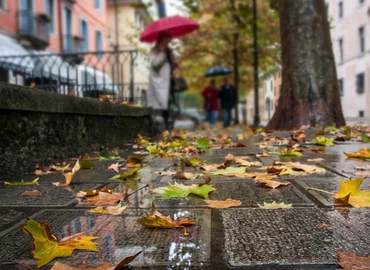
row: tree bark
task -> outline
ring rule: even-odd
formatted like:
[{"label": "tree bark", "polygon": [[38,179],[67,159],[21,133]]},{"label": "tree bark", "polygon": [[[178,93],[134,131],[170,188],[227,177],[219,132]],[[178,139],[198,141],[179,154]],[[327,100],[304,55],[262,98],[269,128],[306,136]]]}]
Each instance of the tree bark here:
[{"label": "tree bark", "polygon": [[282,77],[283,75],[282,87],[277,108],[272,118],[264,129],[269,130],[299,128],[304,125],[314,126],[319,125],[326,126],[334,124],[337,126],[341,126],[345,125],[341,104],[335,64],[325,3],[324,0],[280,0],[279,4],[280,14],[281,39],[282,47]]}]

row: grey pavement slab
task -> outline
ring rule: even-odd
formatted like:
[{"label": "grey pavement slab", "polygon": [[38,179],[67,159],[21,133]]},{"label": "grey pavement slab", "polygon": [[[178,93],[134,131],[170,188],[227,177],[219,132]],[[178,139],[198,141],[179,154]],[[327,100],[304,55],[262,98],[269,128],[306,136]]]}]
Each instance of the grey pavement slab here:
[{"label": "grey pavement slab", "polygon": [[[53,234],[59,239],[69,236],[82,231],[89,235],[99,236],[98,252],[80,251],[74,252],[72,256],[67,258],[57,258],[59,262],[79,267],[85,259],[89,266],[106,262],[117,263],[125,257],[143,250],[145,251],[130,265],[139,267],[152,266],[163,267],[178,267],[185,268],[191,266],[195,268],[210,264],[211,242],[211,209],[163,209],[162,212],[175,218],[186,216],[197,222],[197,225],[186,228],[191,237],[183,237],[183,228],[170,229],[145,228],[135,221],[148,212],[136,208],[128,210],[124,215],[118,216],[95,215],[89,213],[85,210],[43,210],[30,217],[40,222],[46,220]],[[23,219],[20,223],[0,233],[0,257],[4,260],[15,260],[31,266],[35,266],[35,261],[29,252],[32,248],[32,240],[19,227],[26,222]]]},{"label": "grey pavement slab", "polygon": [[[285,211],[281,210],[246,209],[245,208],[221,210],[225,232],[225,248],[229,258],[229,263],[233,266],[280,265],[335,265],[337,258],[335,250],[354,252],[363,256],[368,256],[370,252],[368,240],[363,240],[363,235],[369,232],[369,209],[360,209],[362,215],[358,215],[358,211],[351,209],[353,219],[343,217],[339,211],[326,211],[314,208],[296,208]],[[330,228],[319,228],[317,224],[331,224]]]}]

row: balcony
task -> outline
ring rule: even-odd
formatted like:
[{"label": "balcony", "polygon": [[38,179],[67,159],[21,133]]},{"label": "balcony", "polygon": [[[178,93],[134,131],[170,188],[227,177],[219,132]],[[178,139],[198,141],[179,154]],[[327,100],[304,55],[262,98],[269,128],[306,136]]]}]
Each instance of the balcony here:
[{"label": "balcony", "polygon": [[81,41],[83,38],[79,36],[71,35],[64,35],[64,46],[65,60],[68,62],[76,64],[80,64],[83,60],[83,56],[77,54],[81,52]]},{"label": "balcony", "polygon": [[19,34],[20,38],[26,40],[30,43],[31,47],[42,50],[46,48],[49,44],[49,29],[48,22],[42,17],[33,13],[32,11],[27,10],[19,12]]}]

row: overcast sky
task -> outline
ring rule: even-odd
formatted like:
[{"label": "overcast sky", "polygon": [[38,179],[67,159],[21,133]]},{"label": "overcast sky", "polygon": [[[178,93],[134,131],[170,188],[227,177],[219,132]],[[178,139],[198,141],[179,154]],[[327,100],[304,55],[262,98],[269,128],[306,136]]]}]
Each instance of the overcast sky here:
[{"label": "overcast sky", "polygon": [[178,6],[180,1],[178,0],[165,0],[166,5],[167,15],[168,16],[178,15],[179,13],[178,7],[177,9],[176,6]]}]

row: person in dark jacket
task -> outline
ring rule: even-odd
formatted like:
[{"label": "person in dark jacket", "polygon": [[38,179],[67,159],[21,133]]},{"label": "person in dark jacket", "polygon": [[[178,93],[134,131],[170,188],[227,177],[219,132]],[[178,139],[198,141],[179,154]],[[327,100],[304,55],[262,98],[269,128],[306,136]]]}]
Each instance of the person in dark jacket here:
[{"label": "person in dark jacket", "polygon": [[221,90],[218,94],[218,96],[221,102],[221,106],[223,119],[223,123],[224,127],[226,127],[230,126],[231,122],[232,114],[232,110],[235,106],[237,101],[236,94],[236,90],[234,86],[230,84],[230,81],[228,77],[225,77],[225,82],[221,89]]},{"label": "person in dark jacket", "polygon": [[214,126],[216,122],[217,118],[218,106],[218,90],[216,86],[216,83],[214,79],[212,79],[210,85],[203,89],[202,94],[204,98],[204,110],[206,111],[207,115],[207,121],[211,124],[209,125]]}]

